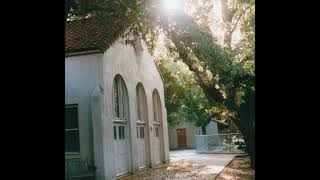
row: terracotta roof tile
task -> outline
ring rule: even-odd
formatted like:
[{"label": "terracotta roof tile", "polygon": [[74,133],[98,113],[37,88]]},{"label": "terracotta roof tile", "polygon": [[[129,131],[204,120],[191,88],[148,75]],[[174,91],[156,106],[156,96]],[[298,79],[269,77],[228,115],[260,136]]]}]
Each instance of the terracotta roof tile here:
[{"label": "terracotta roof tile", "polygon": [[65,53],[70,53],[86,51],[91,50],[98,50],[102,52],[106,51],[115,40],[124,32],[127,27],[129,27],[130,23],[127,17],[118,17],[107,15],[102,15],[95,17],[86,19],[71,21],[67,21],[65,25]]}]

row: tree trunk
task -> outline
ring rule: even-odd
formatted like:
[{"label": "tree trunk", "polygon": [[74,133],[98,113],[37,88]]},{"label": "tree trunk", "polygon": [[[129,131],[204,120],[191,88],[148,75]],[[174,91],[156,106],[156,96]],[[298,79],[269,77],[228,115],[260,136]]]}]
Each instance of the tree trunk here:
[{"label": "tree trunk", "polygon": [[227,48],[231,49],[232,38],[233,30],[232,32],[230,31],[225,30],[224,35],[224,43]]},{"label": "tree trunk", "polygon": [[251,132],[247,140],[246,144],[248,144],[247,153],[250,157],[250,167],[254,169],[255,167],[255,139],[254,132]]},{"label": "tree trunk", "polygon": [[[219,88],[214,87],[220,83],[209,76],[206,70],[210,70],[213,76],[223,74],[224,77],[231,77],[232,64],[221,68],[213,68],[219,64],[221,59],[215,59],[210,56],[207,56],[207,53],[199,50],[197,43],[193,44],[192,42],[215,44],[214,42],[210,41],[211,35],[200,27],[186,14],[181,13],[169,18],[159,15],[162,27],[167,34],[169,39],[171,40],[177,49],[179,56],[192,72],[193,71],[198,79],[199,84],[203,90],[210,103],[213,105],[217,103],[220,103],[225,105],[233,111],[237,111],[237,117],[233,120],[245,138],[247,146],[247,151],[253,161],[251,163],[254,168],[255,151],[254,142],[254,112],[249,111],[254,107],[254,102],[246,102],[242,107],[243,110],[239,111],[239,107],[234,107],[234,98],[233,93],[227,93],[227,103]],[[226,37],[231,44],[233,28],[231,28],[232,31]],[[205,126],[201,126],[203,134],[206,134]],[[220,63],[225,63],[230,60],[226,58]],[[231,80],[235,85],[236,88],[239,83],[235,83],[235,79]],[[214,53],[220,53],[220,52],[213,49]],[[228,23],[233,20],[228,19]],[[171,24],[170,22],[175,22],[175,24]],[[224,18],[230,18],[230,16]],[[209,38],[203,38],[207,36]],[[222,53],[221,56],[225,56]],[[231,64],[231,58],[229,63]],[[229,90],[233,91],[234,89]]]},{"label": "tree trunk", "polygon": [[202,130],[202,134],[205,135],[206,135],[206,126],[201,126]]},{"label": "tree trunk", "polygon": [[65,22],[67,20],[69,12],[70,12],[71,6],[71,0],[65,0]]},{"label": "tree trunk", "polygon": [[246,152],[250,157],[250,164],[251,168],[255,168],[255,94],[253,90],[250,90],[246,93],[248,93],[245,98],[245,103],[241,105],[239,112],[239,118],[234,121],[236,123],[244,137],[245,142],[246,146]]},{"label": "tree trunk", "polygon": [[198,57],[199,56],[192,56],[189,54],[187,49],[180,43],[181,41],[179,37],[178,38],[176,32],[170,31],[168,27],[166,32],[169,32],[169,36],[173,43],[174,43],[178,50],[179,55],[183,60],[183,61],[188,67],[191,71],[195,72],[197,78],[200,86],[203,89],[206,96],[211,102],[222,102],[224,99],[222,94],[219,89],[215,88],[215,83],[213,83],[208,74],[204,69],[205,69],[202,62]]},{"label": "tree trunk", "polygon": [[237,126],[242,134],[243,135],[246,147],[245,146],[245,151],[250,157],[250,166],[251,168],[255,168],[255,135],[254,122],[250,121],[247,120],[249,119],[243,118],[237,118],[239,119],[235,119],[234,121]]},{"label": "tree trunk", "polygon": [[234,1],[232,0],[221,0],[221,10],[223,23],[224,37],[224,45],[230,49],[231,49],[232,37],[232,35],[240,20],[240,19],[244,13],[245,13],[248,8],[248,7],[245,9],[240,8],[243,6],[238,7],[234,5],[230,5],[232,6],[229,5],[234,3],[228,3],[228,1]]},{"label": "tree trunk", "polygon": [[221,0],[221,10],[223,22],[224,38],[224,45],[229,48],[231,49],[232,36],[233,32],[233,27],[231,26],[232,22],[232,21],[237,10],[232,8],[228,6],[228,1],[231,1],[229,0]]}]

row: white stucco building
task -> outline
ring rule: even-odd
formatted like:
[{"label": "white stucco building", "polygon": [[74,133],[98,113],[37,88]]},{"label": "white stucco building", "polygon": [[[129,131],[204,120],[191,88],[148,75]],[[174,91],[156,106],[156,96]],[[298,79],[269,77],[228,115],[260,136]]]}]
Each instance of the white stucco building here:
[{"label": "white stucco building", "polygon": [[166,111],[164,97],[164,88],[162,78],[152,57],[148,52],[145,42],[140,39],[133,41],[133,45],[125,43],[126,38],[120,37],[130,30],[131,23],[124,16],[122,19],[106,16],[67,22],[65,29],[65,152],[66,172],[71,176],[79,176],[79,168],[83,176],[88,172],[94,173],[95,179],[100,180],[115,179],[121,175],[132,174],[142,169],[156,166],[156,165],[169,162],[169,147]]},{"label": "white stucco building", "polygon": [[[181,122],[181,123],[173,127],[169,128],[168,132],[169,134],[169,148],[173,150],[178,149],[189,149],[196,148],[196,135],[202,135],[202,129],[203,128],[194,126],[192,123],[188,122]],[[219,133],[218,128],[218,121],[215,121],[211,120],[206,127],[206,134],[217,134]]]}]

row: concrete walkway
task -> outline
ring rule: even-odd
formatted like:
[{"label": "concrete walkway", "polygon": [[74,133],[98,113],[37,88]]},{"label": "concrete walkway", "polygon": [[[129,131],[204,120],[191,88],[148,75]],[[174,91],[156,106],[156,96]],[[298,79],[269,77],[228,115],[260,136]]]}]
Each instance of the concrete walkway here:
[{"label": "concrete walkway", "polygon": [[215,177],[220,173],[225,166],[233,159],[236,154],[199,154],[193,149],[191,150],[178,150],[170,151],[170,161],[175,161],[186,160],[198,165],[203,166],[206,168],[208,173]]}]

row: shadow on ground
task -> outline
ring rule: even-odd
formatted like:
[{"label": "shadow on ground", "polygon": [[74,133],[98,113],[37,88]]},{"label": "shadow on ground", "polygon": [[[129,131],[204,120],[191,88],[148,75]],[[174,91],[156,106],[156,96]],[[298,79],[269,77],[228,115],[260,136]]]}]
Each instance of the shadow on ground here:
[{"label": "shadow on ground", "polygon": [[147,169],[139,172],[134,175],[119,178],[119,180],[158,180],[162,179],[171,180],[179,179],[192,180],[199,180],[197,179],[205,180],[214,179],[214,177],[218,174],[214,174],[210,172],[210,168],[207,168],[206,165],[201,165],[191,162],[193,161],[187,160],[173,160],[167,165],[160,165],[153,168]]},{"label": "shadow on ground", "polygon": [[180,150],[176,151],[170,151],[170,163],[168,164],[160,165],[153,168],[143,170],[133,175],[119,178],[117,179],[121,180],[174,180],[178,179],[189,180],[210,180],[214,179],[223,168],[233,159],[234,155],[232,154],[198,154],[193,150]]}]

